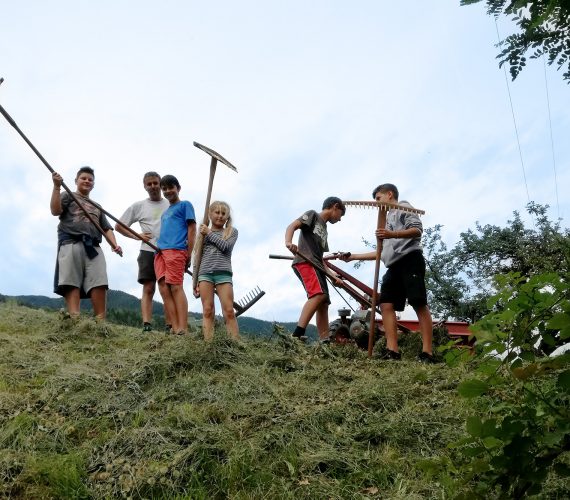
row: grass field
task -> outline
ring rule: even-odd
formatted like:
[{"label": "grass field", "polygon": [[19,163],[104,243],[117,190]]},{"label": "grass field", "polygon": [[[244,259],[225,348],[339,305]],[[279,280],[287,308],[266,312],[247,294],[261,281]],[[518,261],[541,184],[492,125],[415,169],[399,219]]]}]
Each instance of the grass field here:
[{"label": "grass field", "polygon": [[[480,408],[457,395],[457,384],[467,376],[466,364],[451,368],[444,364],[426,366],[414,361],[416,337],[410,340],[402,362],[369,360],[364,352],[352,346],[307,346],[294,342],[277,327],[273,339],[230,341],[221,333],[211,345],[196,337],[167,336],[161,333],[142,335],[139,329],[98,323],[87,317],[74,322],[55,313],[4,303],[0,305],[0,496],[10,498],[108,498],[269,499],[450,498],[470,492],[453,466],[453,449],[446,446],[465,435],[465,416],[472,411],[486,411],[492,400]],[[561,498],[566,486],[553,482],[547,498]],[[450,464],[434,473],[422,463]]]}]

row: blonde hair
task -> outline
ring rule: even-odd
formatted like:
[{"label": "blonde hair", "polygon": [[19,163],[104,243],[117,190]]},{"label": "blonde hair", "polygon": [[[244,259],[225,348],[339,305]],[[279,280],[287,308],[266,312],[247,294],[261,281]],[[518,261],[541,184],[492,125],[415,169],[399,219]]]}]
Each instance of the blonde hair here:
[{"label": "blonde hair", "polygon": [[219,209],[225,210],[227,218],[222,235],[222,239],[226,240],[230,237],[233,228],[232,224],[231,209],[228,203],[221,201],[215,201],[210,204],[209,211],[210,215],[214,210]]}]

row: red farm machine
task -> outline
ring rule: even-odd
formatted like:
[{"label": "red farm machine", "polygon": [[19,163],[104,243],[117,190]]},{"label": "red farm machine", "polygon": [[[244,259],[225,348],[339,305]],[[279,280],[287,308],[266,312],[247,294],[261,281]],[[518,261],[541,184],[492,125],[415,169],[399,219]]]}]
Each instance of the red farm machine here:
[{"label": "red farm machine", "polygon": [[[344,280],[340,287],[331,280],[330,285],[346,293],[358,303],[359,309],[349,307],[338,310],[339,317],[330,323],[331,340],[336,343],[354,343],[365,350],[368,346],[370,330],[370,316],[372,308],[372,299],[373,289],[334,264],[329,261],[339,258],[337,253],[324,257],[328,268]],[[466,346],[470,345],[468,323],[464,322],[445,321],[434,322],[434,327],[445,327],[450,340],[457,340],[458,345]],[[398,329],[401,334],[419,330],[418,320],[398,320]],[[375,308],[375,343],[384,333],[379,304]],[[269,258],[292,260],[292,256],[273,255]]]}]

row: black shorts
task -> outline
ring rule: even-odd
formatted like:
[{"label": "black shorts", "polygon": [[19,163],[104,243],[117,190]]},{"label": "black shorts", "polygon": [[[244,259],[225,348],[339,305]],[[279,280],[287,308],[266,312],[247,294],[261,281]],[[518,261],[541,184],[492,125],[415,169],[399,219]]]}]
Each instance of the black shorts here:
[{"label": "black shorts", "polygon": [[427,305],[427,295],[425,285],[425,271],[426,267],[424,258],[421,251],[415,251],[406,255],[389,267],[382,280],[380,296],[380,303],[389,303],[393,304],[396,311],[403,311],[407,299],[409,304],[413,307],[417,307]]},{"label": "black shorts", "polygon": [[154,267],[154,252],[150,251],[141,250],[137,259],[139,269],[138,276],[138,283],[143,284],[147,281],[156,281],[156,277]]}]

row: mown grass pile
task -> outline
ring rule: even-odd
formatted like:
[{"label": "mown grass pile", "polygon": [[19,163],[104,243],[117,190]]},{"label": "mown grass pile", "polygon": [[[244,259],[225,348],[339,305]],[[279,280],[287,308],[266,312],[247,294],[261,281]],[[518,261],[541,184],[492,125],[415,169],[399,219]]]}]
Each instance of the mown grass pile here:
[{"label": "mown grass pile", "polygon": [[448,368],[445,364],[425,366],[414,361],[411,354],[401,363],[368,360],[366,353],[352,346],[304,346],[277,331],[273,339],[230,341],[221,333],[210,345],[196,337],[167,336],[161,333],[142,335],[138,329],[94,322],[87,317],[74,322],[55,313],[0,303],[0,496],[14,498],[243,498],[447,498],[462,492],[451,471],[434,476],[423,472],[419,464],[426,459],[452,461],[453,450],[446,446],[465,434],[465,417],[471,403],[458,397],[456,387],[465,375],[465,367]]}]

